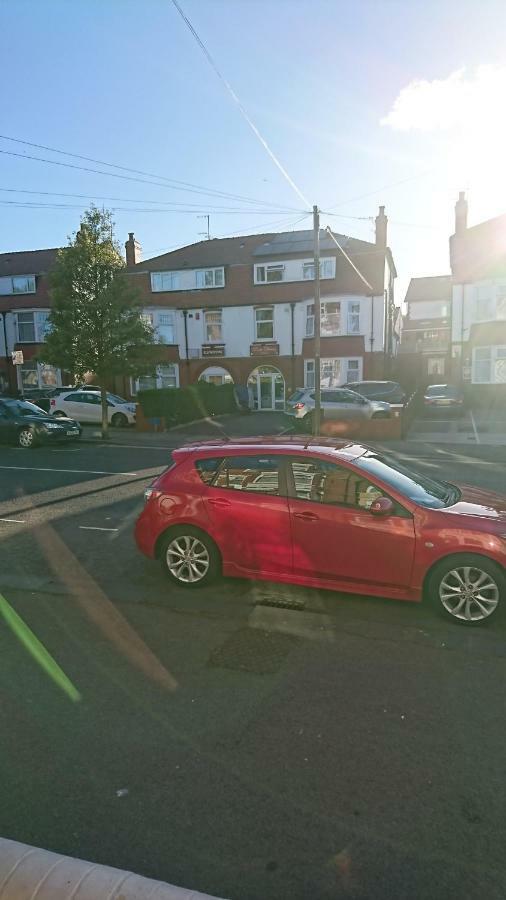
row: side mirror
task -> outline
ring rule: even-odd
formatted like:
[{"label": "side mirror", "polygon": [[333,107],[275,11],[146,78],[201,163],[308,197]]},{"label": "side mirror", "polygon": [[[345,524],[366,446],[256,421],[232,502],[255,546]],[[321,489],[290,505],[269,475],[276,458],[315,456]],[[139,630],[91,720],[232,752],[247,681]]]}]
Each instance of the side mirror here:
[{"label": "side mirror", "polygon": [[392,513],[394,509],[394,505],[391,499],[387,497],[382,496],[375,500],[371,505],[369,509],[372,515],[379,516],[386,516]]}]

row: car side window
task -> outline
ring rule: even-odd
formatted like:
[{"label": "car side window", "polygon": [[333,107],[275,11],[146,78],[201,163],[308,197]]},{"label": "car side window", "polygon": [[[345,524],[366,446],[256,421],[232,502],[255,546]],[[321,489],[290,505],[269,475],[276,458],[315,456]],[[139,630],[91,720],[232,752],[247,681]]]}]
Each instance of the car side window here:
[{"label": "car side window", "polygon": [[264,455],[257,456],[241,456],[225,458],[223,463],[211,484],[215,487],[280,496],[280,467],[281,457]]},{"label": "car side window", "polygon": [[200,477],[204,484],[210,485],[215,477],[216,473],[222,462],[222,457],[218,458],[206,458],[200,459],[195,462],[195,466]]},{"label": "car side window", "polygon": [[343,505],[367,510],[378,497],[384,496],[384,491],[359,474],[348,468],[316,459],[304,458],[291,461],[291,465],[296,498],[327,504]]}]

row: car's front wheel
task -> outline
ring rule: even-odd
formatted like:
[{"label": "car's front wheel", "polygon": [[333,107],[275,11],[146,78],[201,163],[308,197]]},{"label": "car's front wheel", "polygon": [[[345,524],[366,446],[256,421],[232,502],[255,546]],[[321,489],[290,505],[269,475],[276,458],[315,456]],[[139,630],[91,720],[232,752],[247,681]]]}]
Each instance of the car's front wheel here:
[{"label": "car's front wheel", "polygon": [[128,418],[122,413],[115,413],[111,419],[111,425],[114,427],[126,427],[128,424]]},{"label": "car's front wheel", "polygon": [[188,526],[181,526],[171,530],[162,542],[160,556],[163,567],[171,580],[180,586],[192,588],[200,587],[210,583],[220,572],[220,556],[215,544],[209,536],[198,529]]},{"label": "car's front wheel", "polygon": [[35,435],[33,430],[27,427],[20,430],[18,434],[18,446],[24,449],[28,449],[34,446],[35,442]]},{"label": "car's front wheel", "polygon": [[506,606],[506,581],[503,571],[494,561],[482,556],[471,554],[463,554],[448,557],[436,565],[430,574],[426,586],[428,595],[431,601],[446,618],[468,625],[477,625],[489,620],[498,610],[502,604]]}]

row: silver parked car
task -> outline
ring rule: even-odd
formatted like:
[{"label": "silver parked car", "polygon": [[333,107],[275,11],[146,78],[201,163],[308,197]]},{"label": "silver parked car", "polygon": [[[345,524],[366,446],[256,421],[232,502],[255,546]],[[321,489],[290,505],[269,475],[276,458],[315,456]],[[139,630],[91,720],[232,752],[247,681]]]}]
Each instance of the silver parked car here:
[{"label": "silver parked car", "polygon": [[[371,401],[353,391],[343,388],[322,388],[321,393],[321,412],[323,420],[345,421],[354,420],[363,421],[375,418],[389,418],[391,414],[390,403],[378,401]],[[285,413],[293,422],[296,428],[310,429],[312,422],[312,418],[315,405],[315,394],[312,388],[299,389],[290,397],[285,406]]]}]

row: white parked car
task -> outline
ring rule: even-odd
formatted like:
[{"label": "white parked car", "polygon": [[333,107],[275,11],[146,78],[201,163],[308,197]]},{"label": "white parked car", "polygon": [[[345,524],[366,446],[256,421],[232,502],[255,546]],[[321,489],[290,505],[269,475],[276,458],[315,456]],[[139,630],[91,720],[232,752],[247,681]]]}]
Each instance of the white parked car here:
[{"label": "white parked car", "polygon": [[[50,413],[54,416],[67,416],[83,423],[102,423],[101,396],[99,391],[75,389],[60,394],[50,399]],[[123,427],[136,422],[136,404],[111,393],[107,393],[108,413],[108,420],[111,425],[117,427]]]}]

